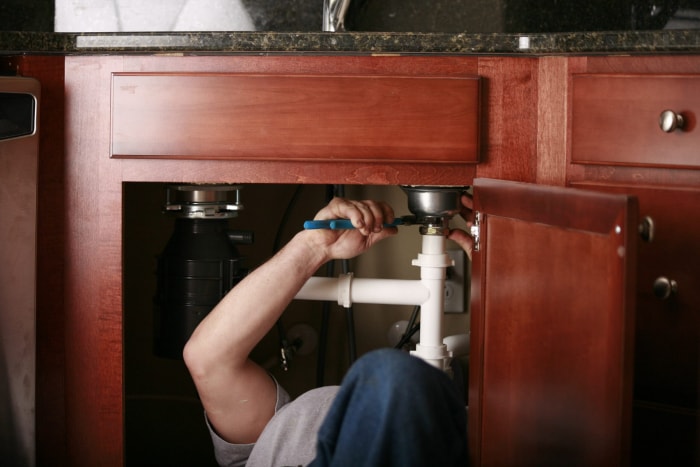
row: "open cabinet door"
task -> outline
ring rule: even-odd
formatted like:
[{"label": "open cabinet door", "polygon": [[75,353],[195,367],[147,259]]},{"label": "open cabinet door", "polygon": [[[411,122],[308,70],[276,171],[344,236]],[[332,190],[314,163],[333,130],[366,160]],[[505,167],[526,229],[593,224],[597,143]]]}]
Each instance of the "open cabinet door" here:
[{"label": "open cabinet door", "polygon": [[471,465],[518,466],[613,466],[627,464],[631,421],[634,314],[634,274],[637,231],[637,206],[635,197],[477,178],[474,183],[474,209],[479,219],[479,247],[473,254],[470,376],[469,389],[469,428]]}]

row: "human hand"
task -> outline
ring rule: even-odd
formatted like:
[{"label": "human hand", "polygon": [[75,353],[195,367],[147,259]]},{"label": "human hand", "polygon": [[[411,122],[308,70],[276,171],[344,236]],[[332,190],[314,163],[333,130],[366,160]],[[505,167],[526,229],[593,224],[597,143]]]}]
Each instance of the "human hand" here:
[{"label": "human hand", "polygon": [[397,228],[384,225],[390,223],[394,220],[394,213],[392,208],[384,202],[369,200],[359,201],[336,197],[325,207],[318,212],[313,220],[349,219],[355,229],[338,230],[322,229],[313,230],[309,233],[310,237],[316,243],[316,247],[321,248],[325,251],[329,259],[348,259],[363,253],[380,240],[397,233]]},{"label": "human hand", "polygon": [[[471,261],[474,241],[471,235],[467,231],[460,229],[450,229],[447,238],[453,241],[462,247]],[[467,229],[471,229],[473,222],[472,220],[473,200],[470,194],[465,193],[462,194],[460,199],[462,206],[459,214],[466,222]]]}]

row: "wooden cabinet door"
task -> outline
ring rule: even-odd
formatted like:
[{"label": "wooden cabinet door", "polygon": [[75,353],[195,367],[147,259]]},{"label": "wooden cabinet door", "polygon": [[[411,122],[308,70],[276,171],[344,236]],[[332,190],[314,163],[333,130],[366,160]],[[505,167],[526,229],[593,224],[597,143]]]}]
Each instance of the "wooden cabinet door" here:
[{"label": "wooden cabinet door", "polygon": [[638,219],[636,198],[568,188],[549,187],[476,178],[474,186],[474,201],[479,220],[479,250],[474,252],[472,284],[472,345],[470,361],[469,420],[470,447],[473,465],[523,466],[536,465],[625,465],[628,458],[632,395],[635,263]]}]

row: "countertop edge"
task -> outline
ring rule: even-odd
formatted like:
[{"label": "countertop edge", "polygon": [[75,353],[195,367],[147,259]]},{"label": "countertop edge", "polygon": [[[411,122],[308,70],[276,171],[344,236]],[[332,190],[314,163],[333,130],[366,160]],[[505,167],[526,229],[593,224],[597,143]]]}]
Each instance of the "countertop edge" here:
[{"label": "countertop edge", "polygon": [[171,53],[194,54],[230,54],[253,53],[262,54],[303,53],[416,54],[509,54],[532,55],[563,54],[657,54],[682,53],[691,54],[700,52],[700,30],[662,30],[658,31],[606,31],[562,33],[513,34],[491,33],[480,34],[458,33],[376,33],[354,32],[335,33],[315,32],[148,32],[94,33],[0,32],[0,55],[28,54],[154,54]]}]

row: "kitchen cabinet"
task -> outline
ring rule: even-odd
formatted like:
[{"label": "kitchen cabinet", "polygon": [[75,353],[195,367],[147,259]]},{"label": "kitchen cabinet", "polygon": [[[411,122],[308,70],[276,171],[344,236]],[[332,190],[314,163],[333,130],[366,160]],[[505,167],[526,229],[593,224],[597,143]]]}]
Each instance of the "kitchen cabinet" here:
[{"label": "kitchen cabinet", "polygon": [[697,117],[700,107],[696,97],[700,88],[700,69],[695,61],[680,59],[673,61],[616,58],[610,60],[590,59],[586,66],[571,73],[571,128],[569,182],[572,186],[603,192],[633,194],[639,201],[640,214],[648,227],[639,244],[636,297],[634,411],[632,465],[697,465],[700,460],[699,373],[700,367],[700,294],[697,287],[700,252],[697,242],[700,232],[700,185],[698,181],[697,149],[698,145]]},{"label": "kitchen cabinet", "polygon": [[[619,455],[604,459],[624,465],[630,437],[633,454],[643,452],[650,432],[658,446],[684,445],[697,438],[697,333],[697,296],[693,295],[697,249],[693,244],[699,233],[696,190],[700,189],[700,173],[692,163],[655,164],[653,155],[644,160],[580,157],[574,144],[606,146],[606,139],[580,133],[576,75],[686,75],[700,72],[700,56],[607,57],[447,55],[413,56],[291,55],[269,56],[237,55],[200,56],[80,55],[61,57],[17,56],[10,66],[45,83],[42,119],[47,118],[40,144],[39,209],[48,216],[39,220],[38,361],[37,426],[38,462],[53,465],[121,465],[124,461],[122,232],[123,185],[132,182],[470,185],[478,177],[638,196],[640,218],[649,215],[655,220],[656,238],[650,244],[638,239],[637,288],[634,321],[628,315],[612,314],[610,326],[599,331],[580,309],[573,322],[605,337],[579,367],[581,377],[592,369],[607,371],[609,390],[590,388],[599,409],[617,414],[590,418],[592,424],[605,423]],[[520,400],[532,415],[550,400],[512,399],[505,417],[493,405],[498,393],[488,393],[518,374],[508,372],[502,362],[532,356],[535,362],[556,351],[563,337],[556,332],[568,323],[550,310],[531,323],[515,320],[514,342],[535,346],[527,351],[498,345],[508,321],[484,321],[484,315],[474,312],[471,325],[487,340],[473,340],[470,386],[470,426],[481,430],[471,441],[482,464],[520,452],[501,446],[502,453],[495,452],[487,437],[501,436],[516,441],[521,434],[541,435],[517,416]],[[190,132],[186,112],[159,121],[135,120],[137,101],[129,96],[143,80],[169,80],[174,107],[160,107],[178,112],[177,102],[196,106]],[[228,105],[217,108],[211,98],[223,86],[249,86],[255,76],[265,76],[270,86],[260,94],[271,120],[252,126]],[[342,114],[364,87],[389,85],[401,99],[394,102],[411,117],[395,127],[375,120],[376,134],[364,121],[374,110],[362,105]],[[293,101],[284,101],[285,115],[276,114],[267,91],[286,92],[308,79],[330,93],[329,77],[348,79],[349,95],[335,89],[341,105],[324,104],[308,89],[297,114]],[[315,120],[304,137],[292,140],[289,153],[284,139],[236,136],[236,129],[284,128],[298,132],[303,114],[317,109],[331,124],[330,138]],[[677,281],[678,293],[668,301],[656,302],[644,283],[660,275]],[[221,145],[202,120],[222,126],[216,115],[220,110],[235,123]],[[169,101],[157,84],[143,98],[145,115]],[[524,366],[541,378],[536,387],[544,392],[561,368]],[[509,232],[524,233],[529,221],[523,220],[514,230],[500,220],[488,229],[500,239]],[[162,136],[149,148],[128,146],[132,137],[147,138],[154,133]],[[441,116],[437,125],[419,115],[434,105],[433,99],[449,104],[432,108]],[[597,247],[599,242],[585,235],[562,248]],[[193,78],[215,79],[210,89],[191,92]],[[409,87],[429,83],[430,100],[420,100]],[[697,463],[697,442],[685,451],[687,464]],[[450,145],[428,139],[432,130],[451,138]],[[619,283],[618,297],[628,297],[628,277]],[[587,297],[589,289],[581,286],[570,298]],[[392,100],[377,91],[379,109]],[[527,341],[525,330],[545,334]],[[380,143],[390,133],[396,135],[387,147]],[[680,108],[692,123],[695,111]],[[581,348],[591,343],[574,333]],[[657,422],[670,420],[663,430],[655,430]],[[535,226],[539,241],[545,236],[541,226]],[[180,126],[176,132],[168,132],[170,121]],[[634,398],[631,415],[624,404]],[[680,411],[684,418],[678,424],[673,415]],[[688,311],[677,307],[689,298]],[[410,124],[427,125],[428,133]],[[464,126],[467,138],[454,129]],[[238,100],[241,109],[253,104]],[[585,398],[585,388],[575,393]]]},{"label": "kitchen cabinet", "polygon": [[[284,140],[273,149],[279,156],[271,157],[269,144],[255,158],[237,153],[207,154],[192,150],[162,158],[127,150],[118,150],[120,134],[115,133],[114,114],[129,108],[119,93],[133,88],[121,80],[144,76],[197,78],[213,74],[227,81],[231,77],[263,74],[280,78],[270,92],[289,85],[289,77],[354,76],[366,84],[369,76],[374,76],[385,85],[394,75],[403,79],[390,89],[403,106],[416,106],[405,100],[421,101],[413,89],[401,87],[427,81],[431,88],[424,90],[434,96],[438,80],[449,86],[467,82],[466,92],[461,91],[445,109],[454,112],[454,103],[468,105],[472,113],[478,112],[476,61],[453,58],[416,57],[406,61],[399,57],[266,57],[244,56],[208,57],[75,56],[65,58],[65,148],[63,190],[52,193],[65,202],[64,265],[56,270],[63,275],[63,306],[53,306],[63,320],[64,340],[41,352],[63,352],[65,359],[61,388],[64,399],[48,417],[65,410],[65,448],[41,456],[56,456],[51,465],[119,465],[124,462],[123,295],[122,273],[123,185],[130,182],[368,184],[461,184],[473,178],[477,153],[472,139],[465,151],[464,138],[445,150],[445,160],[432,164],[425,149],[414,150],[407,144],[412,136],[396,137],[389,146],[376,147],[378,140],[362,134],[367,128],[358,118],[358,110],[348,109],[350,98],[344,97],[337,109],[321,108],[330,119],[332,110],[337,111],[335,118],[347,118],[348,134],[354,137],[357,145],[370,140],[376,148],[364,149],[363,157],[320,158],[318,151],[314,159],[302,157],[284,158],[286,147]],[[194,123],[205,117],[210,124],[222,124],[205,105],[193,119]],[[306,133],[318,135],[320,143],[329,144],[322,127],[309,127]],[[198,139],[198,133],[178,134],[158,133],[182,141]],[[314,110],[300,104],[288,118],[292,120]],[[281,120],[273,105],[267,105],[269,118]],[[384,130],[411,132],[416,129],[405,121],[403,128]],[[467,133],[478,137],[478,129],[465,126]],[[220,135],[227,137],[240,128],[234,127]],[[173,99],[179,103],[186,97],[173,93]],[[204,145],[215,146],[209,133]],[[429,125],[419,113],[414,117]],[[267,145],[270,138],[257,140]],[[468,119],[475,125],[476,114]]]}]

